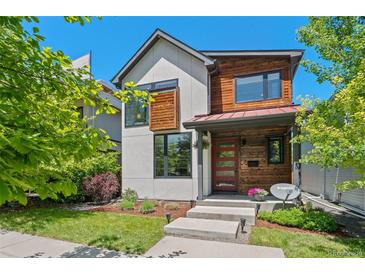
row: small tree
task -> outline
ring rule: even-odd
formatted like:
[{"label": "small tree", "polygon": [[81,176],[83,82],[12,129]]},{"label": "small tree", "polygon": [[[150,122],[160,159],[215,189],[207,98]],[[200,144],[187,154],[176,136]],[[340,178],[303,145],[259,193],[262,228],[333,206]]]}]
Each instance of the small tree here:
[{"label": "small tree", "polygon": [[[359,180],[347,180],[337,185],[337,190],[344,191],[365,187],[365,17],[311,17],[308,24],[298,30],[298,40],[315,48],[323,62],[319,63],[307,60],[301,62],[305,69],[315,74],[319,83],[330,82],[336,91],[329,100],[323,100],[307,98],[303,99],[303,108],[297,117],[296,122],[300,129],[300,134],[292,141],[297,142],[310,142],[314,148],[302,158],[302,162],[316,164],[324,168],[333,167],[352,168],[359,176]],[[305,110],[309,108],[313,109],[309,113]]]},{"label": "small tree", "polygon": [[[40,43],[46,38],[40,35],[37,25],[38,17],[0,17],[0,205],[8,201],[18,201],[23,204],[27,202],[25,191],[32,191],[39,194],[41,198],[50,197],[56,199],[61,192],[66,196],[75,193],[76,188],[70,180],[61,176],[54,167],[60,166],[69,161],[82,159],[91,156],[99,150],[106,150],[112,145],[102,130],[86,126],[86,120],[79,117],[75,103],[82,100],[85,105],[98,106],[98,113],[103,112],[111,113],[115,111],[106,100],[101,99],[98,94],[102,87],[91,77],[84,77],[89,74],[85,68],[73,69],[71,59],[60,50],[54,51],[48,47],[41,47]],[[136,90],[135,83],[128,83],[125,90],[116,91],[115,96],[124,102],[138,100],[146,104],[151,100],[148,92]],[[90,21],[89,17],[65,17],[67,22],[83,24]],[[32,31],[28,32],[23,26],[28,23],[33,25]]]}]

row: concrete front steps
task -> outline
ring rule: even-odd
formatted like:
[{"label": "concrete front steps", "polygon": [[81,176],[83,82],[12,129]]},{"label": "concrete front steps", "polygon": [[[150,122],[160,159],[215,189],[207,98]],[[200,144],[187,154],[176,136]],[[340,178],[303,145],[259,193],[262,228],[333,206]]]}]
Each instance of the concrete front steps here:
[{"label": "concrete front steps", "polygon": [[235,207],[213,206],[197,206],[187,211],[187,217],[192,218],[208,219],[228,221],[237,222],[242,218],[246,218],[246,225],[255,225],[256,213],[255,208]]},{"label": "concrete front steps", "polygon": [[[186,218],[179,218],[164,227],[165,234],[171,236],[200,239],[205,240],[212,240],[226,242],[247,243],[251,229],[251,225],[255,225],[256,213],[256,204],[251,203],[247,206],[245,206],[244,201],[230,200],[221,200],[221,201],[214,199],[214,201],[205,200],[197,202],[197,206],[189,210]],[[244,227],[242,230],[240,219],[243,218],[247,220]]]},{"label": "concrete front steps", "polygon": [[237,222],[217,220],[204,219],[192,218],[179,218],[164,227],[164,230],[166,235],[182,237],[221,241],[230,242],[237,242],[237,235],[239,227],[239,223]]},{"label": "concrete front steps", "polygon": [[237,207],[248,208],[252,208],[256,209],[257,205],[255,202],[249,201],[238,200],[228,199],[212,199],[206,198],[208,199],[200,200],[196,201],[196,205],[199,206],[210,206],[229,207]]}]

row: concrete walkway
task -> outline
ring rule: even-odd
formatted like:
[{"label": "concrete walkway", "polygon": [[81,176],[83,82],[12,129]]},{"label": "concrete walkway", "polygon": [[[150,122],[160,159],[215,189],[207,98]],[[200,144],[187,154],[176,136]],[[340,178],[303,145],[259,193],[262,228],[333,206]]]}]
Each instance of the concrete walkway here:
[{"label": "concrete walkway", "polygon": [[285,257],[282,249],[278,248],[264,247],[251,245],[204,240],[184,238],[170,236],[166,236],[148,251],[144,256],[148,257],[167,258],[245,258],[283,258]]},{"label": "concrete walkway", "polygon": [[125,258],[129,256],[115,251],[103,249],[95,248],[79,244],[53,239],[14,232],[0,230],[0,258],[50,258],[55,257],[72,258],[70,257],[79,258]]}]

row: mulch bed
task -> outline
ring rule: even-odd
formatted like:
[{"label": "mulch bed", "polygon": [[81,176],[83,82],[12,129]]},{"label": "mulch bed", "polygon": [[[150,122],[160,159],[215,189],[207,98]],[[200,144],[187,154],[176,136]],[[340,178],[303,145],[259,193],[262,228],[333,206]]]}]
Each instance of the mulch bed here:
[{"label": "mulch bed", "polygon": [[[139,208],[142,202],[143,201],[137,201],[134,209],[132,210],[122,210],[120,207],[120,203],[109,204],[107,205],[101,206],[91,210],[92,211],[111,212],[130,215],[150,216],[154,216],[165,217],[165,215],[168,211],[171,215],[172,219],[175,219],[181,217],[186,217],[186,213],[190,208],[191,210],[191,206],[190,202],[175,202],[161,201],[157,201],[156,204],[155,211],[150,213],[144,214],[139,211]],[[170,203],[177,204],[178,204],[178,209],[174,210],[171,210],[165,209],[165,205],[168,204],[172,204]]]},{"label": "mulch bed", "polygon": [[286,231],[291,232],[298,232],[302,233],[313,234],[329,236],[348,237],[352,236],[348,233],[340,230],[332,233],[326,232],[322,232],[309,230],[293,227],[289,227],[273,223],[271,223],[267,221],[257,219],[256,222],[256,227],[263,227],[273,229],[277,229]]}]

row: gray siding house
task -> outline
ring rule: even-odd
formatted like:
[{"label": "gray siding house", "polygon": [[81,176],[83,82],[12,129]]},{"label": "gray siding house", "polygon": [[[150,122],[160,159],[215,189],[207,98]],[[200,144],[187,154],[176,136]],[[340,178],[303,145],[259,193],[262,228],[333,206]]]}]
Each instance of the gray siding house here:
[{"label": "gray siding house", "polygon": [[[88,124],[93,127],[98,128],[105,130],[110,138],[110,140],[114,142],[113,150],[121,152],[121,115],[122,103],[111,94],[115,89],[115,87],[102,80],[96,80],[102,86],[102,90],[100,91],[99,96],[104,99],[107,99],[112,106],[118,111],[114,114],[109,114],[103,113],[96,115],[97,106],[94,107],[90,106],[84,106],[82,102],[77,103],[78,110],[81,116],[85,116],[90,117]],[[91,62],[91,54],[87,54],[78,58],[73,61],[73,66],[76,67],[90,66]]]}]

